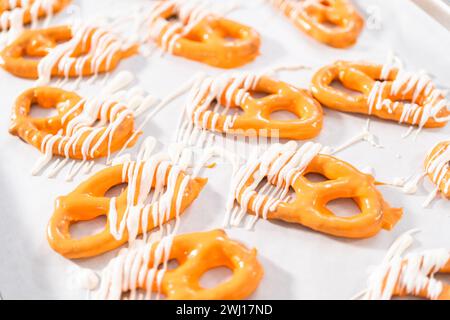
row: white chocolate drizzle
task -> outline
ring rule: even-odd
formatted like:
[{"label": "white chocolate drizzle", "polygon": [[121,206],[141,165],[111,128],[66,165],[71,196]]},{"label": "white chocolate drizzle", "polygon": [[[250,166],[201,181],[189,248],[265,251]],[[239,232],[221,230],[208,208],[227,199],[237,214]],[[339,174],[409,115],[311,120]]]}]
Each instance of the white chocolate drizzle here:
[{"label": "white chocolate drizzle", "polygon": [[[269,75],[281,71],[293,71],[309,68],[302,65],[278,65],[280,66],[271,67],[259,73],[250,72],[232,73],[224,73],[218,76],[202,78],[195,83],[189,93],[185,107],[179,121],[175,135],[175,141],[189,146],[205,147],[206,148],[211,147],[219,136],[209,133],[216,132],[221,132],[227,134],[231,133],[234,137],[233,131],[237,133],[234,125],[239,115],[240,108],[250,96],[249,92],[255,90],[261,78],[265,75]],[[273,129],[268,136],[268,129],[264,129],[267,135],[257,135],[259,140],[266,139],[278,141],[278,131]],[[220,117],[225,117],[221,128],[218,127],[218,121]],[[237,107],[230,107],[234,104]]]},{"label": "white chocolate drizzle", "polygon": [[[249,209],[256,214],[245,227],[250,230],[259,216],[267,220],[268,213],[275,211],[280,203],[289,201],[289,191],[291,186],[303,172],[315,156],[320,153],[323,146],[317,143],[307,142],[299,147],[295,141],[290,141],[285,144],[275,144],[269,147],[263,154],[259,155],[256,153],[250,158],[246,164],[240,167],[232,177],[231,186],[231,192],[227,201],[226,210],[225,225],[229,223],[233,226],[238,226]],[[267,181],[260,190],[257,190],[258,186],[267,177]],[[251,209],[249,206],[250,197],[255,197]],[[249,186],[245,186],[246,182],[253,177],[253,181]],[[239,199],[239,205],[235,206],[236,199]]]},{"label": "white chocolate drizzle", "polygon": [[[49,51],[47,55],[40,60],[38,66],[38,76],[37,85],[45,85],[49,84],[55,67],[57,68],[58,72],[64,74],[64,79],[62,83],[64,83],[68,80],[70,71],[73,67],[78,78],[76,85],[80,81],[83,76],[83,70],[88,62],[91,63],[90,67],[93,72],[92,79],[95,79],[99,74],[101,66],[105,63],[107,71],[110,69],[114,56],[120,52],[129,49],[133,44],[126,39],[122,39],[113,32],[111,27],[107,26],[81,24],[72,26],[72,38],[68,41],[58,45]],[[79,58],[73,56],[77,48],[85,48],[90,38],[90,48],[88,52]]]},{"label": "white chocolate drizzle", "polygon": [[[61,119],[62,123],[66,125],[66,131],[61,130],[55,135],[49,134],[43,138],[40,148],[44,155],[38,159],[32,171],[33,176],[39,174],[53,158],[53,151],[55,147],[64,155],[63,159],[57,158],[49,169],[48,177],[54,177],[69,163],[71,153],[75,152],[76,146],[81,144],[82,161],[72,160],[66,179],[70,180],[84,167],[87,174],[94,164],[93,157],[102,144],[107,143],[108,148],[107,157],[108,162],[111,154],[111,143],[117,129],[126,118],[130,116],[135,117],[150,108],[156,99],[150,95],[145,95],[144,91],[137,86],[125,91],[134,78],[132,74],[124,71],[115,76],[94,99],[82,99],[69,110]],[[81,109],[81,112],[68,121],[70,115]]]},{"label": "white chocolate drizzle", "polygon": [[[401,103],[397,101],[393,101],[388,98],[384,98],[385,95],[401,95],[404,100],[408,94],[413,95],[409,102],[402,102],[403,108],[399,123],[409,122],[413,125],[418,125],[417,135],[430,119],[440,122],[445,122],[450,120],[450,116],[440,117],[437,115],[443,111],[448,110],[449,104],[445,97],[445,93],[435,87],[430,78],[423,70],[416,73],[409,72],[404,70],[399,59],[391,55],[388,60],[388,62],[384,64],[379,77],[380,80],[375,81],[367,99],[369,110],[369,114],[372,114],[373,110],[380,110],[385,109],[390,113],[394,113]],[[387,81],[394,70],[398,70],[396,77],[391,83],[391,90],[387,92],[386,87]],[[423,102],[419,106],[417,99],[422,96],[424,97]],[[413,130],[412,126],[403,137],[408,136]]]},{"label": "white chocolate drizzle", "polygon": [[366,123],[362,131],[350,139],[346,142],[339,146],[334,148],[328,148],[326,152],[323,153],[335,154],[344,150],[362,141],[366,141],[367,142],[371,145],[376,148],[383,148],[383,146],[377,142],[377,138],[374,134],[370,132],[370,119],[367,119]]},{"label": "white chocolate drizzle", "polygon": [[[128,182],[127,195],[127,205],[121,221],[118,221],[118,217],[116,207],[116,197],[112,197],[110,201],[110,207],[108,216],[110,221],[110,230],[115,239],[119,240],[123,238],[125,231],[128,233],[128,241],[131,246],[137,237],[140,226],[143,231],[143,239],[146,239],[146,231],[150,218],[155,226],[160,226],[169,219],[171,212],[175,212],[176,222],[180,213],[182,200],[185,190],[190,179],[190,175],[186,175],[177,187],[182,170],[178,165],[172,165],[169,155],[165,154],[157,154],[145,160],[139,159],[135,162],[124,162],[123,167],[122,180]],[[139,154],[144,157],[149,155],[150,151],[144,151]],[[153,148],[152,144],[145,146],[145,148]],[[152,184],[156,185],[151,195]],[[172,202],[175,197],[175,207],[172,207]]]},{"label": "white chocolate drizzle", "polygon": [[205,77],[203,73],[197,73],[189,80],[169,95],[163,99],[146,115],[144,119],[139,126],[135,131],[135,132],[128,140],[124,145],[120,151],[118,152],[117,157],[120,157],[128,146],[135,138],[138,132],[140,132],[149,121],[158,113],[165,107],[181,96],[189,90],[199,78]]},{"label": "white chocolate drizzle", "polygon": [[[436,188],[431,192],[429,196],[423,204],[426,208],[436,196],[439,190],[442,183],[448,174],[450,167],[450,147],[445,145],[440,146],[439,149],[435,150],[434,156],[430,155],[433,150],[438,146],[436,145],[429,153],[426,157],[431,157],[427,163],[425,170],[426,174],[430,175],[433,183],[435,184]],[[447,179],[446,183],[443,185],[442,189],[443,193],[448,193],[450,189],[450,179]]]},{"label": "white chocolate drizzle", "polygon": [[[144,43],[151,41],[160,41],[160,48],[164,51],[172,53],[179,39],[187,34],[206,17],[212,15],[206,8],[208,4],[192,1],[170,0],[166,1],[156,1],[150,4],[150,9],[145,9],[143,13],[138,13],[134,16],[136,20],[135,25],[136,33],[139,38],[139,42]],[[172,10],[174,21],[165,19],[162,15],[168,10]]]},{"label": "white chocolate drizzle", "polygon": [[56,0],[36,0],[32,1],[26,0],[8,0],[8,9],[0,13],[0,44],[10,44],[24,29],[25,22],[24,19],[24,13],[28,10],[30,14],[31,20],[30,28],[34,29],[38,27],[39,15],[39,11],[44,11],[45,17],[43,24],[44,27],[48,25],[53,16],[53,10]]},{"label": "white chocolate drizzle", "polygon": [[448,249],[437,249],[424,251],[420,253],[413,253],[402,257],[402,253],[412,244],[413,240],[412,236],[410,236],[418,230],[411,230],[400,237],[396,240],[389,250],[381,265],[377,266],[371,274],[368,280],[368,288],[358,296],[363,299],[376,300],[386,300],[392,298],[396,289],[404,290],[408,294],[417,295],[424,290],[428,299],[437,299],[442,292],[443,284],[442,282],[434,278],[435,274],[449,262],[450,256]]},{"label": "white chocolate drizzle", "polygon": [[[130,247],[121,251],[118,256],[113,259],[101,273],[101,283],[99,289],[93,294],[96,299],[119,299],[124,298],[124,293],[128,293],[127,299],[144,299],[161,298],[161,285],[164,275],[168,269],[168,265],[173,239],[178,232],[182,199],[189,181],[194,175],[186,175],[176,191],[175,187],[181,171],[185,171],[191,164],[191,157],[190,150],[182,148],[178,145],[171,145],[167,153],[160,153],[150,156],[155,144],[155,139],[149,138],[144,141],[136,162],[131,162],[125,157],[123,172],[123,180],[128,175],[128,184],[127,199],[137,199],[135,203],[131,202],[127,208],[128,214],[124,216],[118,228],[113,199],[110,214],[112,227],[111,232],[118,239],[122,238],[125,227],[127,228]],[[137,231],[140,225],[144,231],[151,219],[159,227],[159,231],[150,233],[143,232],[142,239],[137,239]],[[175,210],[175,222],[173,226],[169,223],[163,224],[164,220],[170,214],[170,210]],[[155,188],[149,202],[146,201],[153,180],[155,184]],[[163,185],[166,175],[168,184],[164,192]],[[137,172],[143,172],[138,185]],[[139,288],[146,288],[145,292],[140,293]],[[172,208],[172,203],[175,198],[175,208]],[[156,295],[152,294],[156,285]],[[154,255],[150,256],[153,248]]]}]

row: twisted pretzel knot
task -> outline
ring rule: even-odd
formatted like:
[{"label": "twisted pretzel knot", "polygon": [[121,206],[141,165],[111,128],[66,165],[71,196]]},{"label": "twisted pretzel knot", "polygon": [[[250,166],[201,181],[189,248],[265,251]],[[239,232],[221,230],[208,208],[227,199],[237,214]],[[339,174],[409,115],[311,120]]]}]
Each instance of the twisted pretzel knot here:
[{"label": "twisted pretzel knot", "polygon": [[[164,50],[173,54],[221,68],[234,68],[245,64],[255,59],[259,52],[260,41],[258,33],[251,28],[233,21],[216,16],[206,11],[202,7],[194,6],[190,3],[181,4],[177,1],[157,1],[152,8],[148,21],[150,37]],[[177,18],[177,21],[172,21],[172,18]]]},{"label": "twisted pretzel knot", "polygon": [[[88,160],[106,156],[112,152],[120,149],[134,133],[134,116],[125,105],[109,100],[92,102],[88,102],[75,93],[52,87],[37,87],[26,91],[17,98],[12,117],[12,123],[9,130],[11,134],[18,136],[25,141],[45,153],[62,156],[69,158]],[[57,108],[58,115],[46,118],[34,118],[29,115],[32,104],[37,104],[43,108]],[[89,109],[90,118],[86,119],[83,109]],[[93,125],[98,122],[97,126]]]},{"label": "twisted pretzel knot", "polygon": [[58,26],[36,30],[26,30],[12,43],[3,49],[1,53],[0,65],[9,72],[19,77],[31,79],[41,79],[48,82],[52,76],[63,77],[77,77],[95,75],[113,70],[121,60],[137,53],[137,45],[126,45],[124,41],[115,36],[109,29],[105,28],[86,26],[77,27],[65,26]]},{"label": "twisted pretzel knot", "polygon": [[22,24],[34,23],[37,19],[49,16],[60,11],[69,4],[72,0],[30,0],[26,1],[22,0],[16,0],[12,1],[8,0],[0,0],[0,31],[8,29],[11,25],[11,21],[14,10],[21,10],[22,20]]},{"label": "twisted pretzel knot", "polygon": [[[119,298],[123,292],[140,288],[150,292],[162,292],[167,299],[197,299],[201,300],[222,299],[243,299],[248,297],[258,286],[263,274],[263,269],[256,257],[256,249],[250,250],[240,243],[229,239],[224,230],[214,230],[207,232],[201,232],[179,235],[170,240],[168,245],[170,252],[161,254],[160,247],[166,247],[168,243],[162,243],[164,239],[159,243],[144,247],[140,252],[134,254],[134,260],[130,263],[137,272],[130,273],[131,270],[124,265],[123,275],[131,274],[129,280],[121,286],[112,288],[100,288],[102,297]],[[233,274],[230,279],[212,288],[203,288],[200,284],[200,280],[203,274],[216,267],[226,267],[232,270]],[[157,269],[160,264],[164,264],[160,256],[165,254],[166,260],[177,260],[179,266],[171,270]],[[110,292],[115,288],[121,292]],[[162,278],[158,277],[163,272]],[[138,268],[134,268],[138,262]],[[143,257],[147,256],[147,261]]]},{"label": "twisted pretzel knot", "polygon": [[443,141],[434,146],[427,156],[425,162],[425,169],[428,176],[432,182],[436,185],[439,190],[445,197],[450,198],[450,141]]},{"label": "twisted pretzel knot", "polygon": [[[126,221],[127,225],[133,222],[132,209],[141,219],[144,215],[148,220],[138,219],[137,235],[151,230],[173,219],[187,208],[195,199],[205,184],[207,179],[191,178],[182,171],[172,165],[159,161],[155,163],[140,162],[128,164],[136,167],[137,178],[122,174],[125,168],[123,164],[107,168],[97,173],[81,184],[73,191],[66,196],[59,197],[56,201],[54,213],[48,225],[48,240],[51,247],[59,253],[68,258],[81,258],[95,256],[117,248],[129,240],[129,228],[124,228],[122,233],[112,231],[117,229],[117,221]],[[107,216],[107,222],[105,228],[99,233],[79,239],[72,238],[70,234],[70,226],[79,221],[92,220],[100,216]],[[167,212],[162,208],[161,201],[154,202],[147,206],[139,206],[139,199],[146,196],[145,189],[168,187],[172,182],[171,189],[165,194],[173,196],[168,198]],[[163,174],[161,182],[156,174],[147,185],[143,186],[144,190],[139,187],[132,194],[134,199],[128,199],[130,185],[135,188],[141,184],[141,179],[152,169]],[[107,191],[113,187],[128,182],[128,187],[122,191],[114,201],[106,196]],[[137,179],[133,184],[130,179]],[[149,220],[148,215],[152,215]]]},{"label": "twisted pretzel knot", "polygon": [[[323,114],[320,104],[315,100],[307,90],[296,88],[284,82],[272,79],[266,76],[261,76],[254,74],[243,74],[243,75],[208,78],[193,88],[187,107],[187,112],[190,119],[195,125],[201,128],[223,132],[233,132],[248,135],[258,135],[269,136],[273,130],[277,130],[280,138],[301,139],[307,139],[317,136],[322,128]],[[272,113],[281,110],[290,111],[299,118],[292,120],[277,120],[269,118]],[[242,114],[226,115],[228,109],[235,110],[242,110]],[[215,102],[226,107],[220,112],[217,108],[210,110]],[[260,98],[253,97],[252,93],[267,93],[267,96]]]},{"label": "twisted pretzel knot", "polygon": [[[303,1],[283,0],[269,0],[273,5],[281,10],[285,16],[289,18],[297,27],[310,36],[321,42],[333,47],[341,48],[353,45],[362,29],[364,22],[361,16],[358,14],[349,1],[345,0],[307,0]],[[333,26],[329,27],[330,22]]]},{"label": "twisted pretzel knot", "polygon": [[[373,236],[382,228],[390,230],[402,216],[402,209],[391,208],[384,200],[381,194],[375,187],[375,182],[373,177],[360,172],[349,164],[328,155],[318,154],[318,149],[304,145],[301,149],[291,148],[286,144],[282,149],[270,148],[260,159],[257,165],[245,175],[236,193],[236,201],[252,214],[258,215],[262,212],[263,218],[284,220],[288,222],[301,224],[315,230],[340,237],[355,238],[364,238]],[[348,217],[337,216],[325,206],[328,202],[342,198],[349,198],[355,201],[362,213]],[[281,192],[279,197],[273,197],[257,191],[257,185],[266,177],[271,185],[279,187]],[[304,176],[309,173],[316,173],[325,176],[328,180],[321,182],[311,182]],[[286,195],[291,186],[295,193],[295,199],[289,201]]]},{"label": "twisted pretzel knot", "polygon": [[[312,79],[311,90],[315,98],[327,107],[341,111],[371,115],[372,114],[380,118],[416,125],[420,127],[443,127],[450,118],[450,111],[447,107],[448,103],[444,97],[443,93],[435,88],[429,77],[423,74],[413,74],[388,65],[380,65],[369,63],[362,63],[339,61],[318,70]],[[339,80],[346,88],[360,92],[361,94],[352,95],[330,85],[335,80]]]}]

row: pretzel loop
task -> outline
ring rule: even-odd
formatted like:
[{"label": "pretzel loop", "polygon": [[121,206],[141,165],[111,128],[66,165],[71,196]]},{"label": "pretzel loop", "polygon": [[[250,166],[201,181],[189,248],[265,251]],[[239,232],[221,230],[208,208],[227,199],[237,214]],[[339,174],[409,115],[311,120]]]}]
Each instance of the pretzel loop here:
[{"label": "pretzel loop", "polygon": [[[339,61],[318,70],[312,79],[311,90],[315,98],[325,106],[339,111],[373,115],[380,118],[423,127],[443,127],[449,119],[450,113],[447,107],[447,103],[442,93],[434,87],[430,78],[423,74],[413,74],[402,71],[395,67],[386,66],[368,63],[359,63]],[[339,88],[333,87],[332,83],[336,80],[340,81],[345,88],[353,90],[358,93],[351,94]]]},{"label": "pretzel loop", "polygon": [[152,37],[161,48],[173,54],[221,68],[233,68],[241,66],[255,59],[259,52],[260,41],[258,33],[249,27],[230,20],[215,16],[198,7],[193,7],[188,4],[179,4],[175,1],[159,1],[154,5],[153,14],[150,20],[150,30]]},{"label": "pretzel loop", "polygon": [[271,0],[274,6],[278,8],[301,30],[310,36],[321,42],[333,47],[342,48],[353,45],[362,29],[364,23],[362,17],[358,14],[349,1],[345,0],[328,0],[306,1],[278,0]]},{"label": "pretzel loop", "polygon": [[[99,291],[99,298],[121,299],[123,293],[140,289],[147,291],[147,297],[153,292],[162,293],[167,299],[180,300],[188,299],[205,300],[242,299],[246,298],[255,291],[259,284],[263,275],[263,269],[256,256],[256,249],[248,249],[240,243],[229,238],[223,230],[214,230],[206,232],[200,232],[167,237],[156,243],[146,245],[136,250],[129,251],[124,255],[114,258],[120,261],[128,261],[128,263],[122,263],[123,268],[120,275],[115,274],[106,279]],[[200,279],[206,272],[217,267],[226,267],[233,272],[232,276],[224,282],[210,288],[201,287]],[[176,268],[168,270],[166,263],[170,260],[175,260],[179,263]]]},{"label": "pretzel loop", "polygon": [[425,160],[425,170],[427,174],[431,181],[435,184],[437,188],[445,197],[450,199],[450,141],[443,141],[434,146],[427,156]]},{"label": "pretzel loop", "polygon": [[[262,179],[262,164],[258,164],[251,175],[244,179],[242,187],[238,191],[236,199],[239,204],[247,208],[248,212],[258,215],[263,211],[263,218],[276,219],[301,224],[315,230],[340,237],[355,238],[364,238],[373,236],[383,228],[389,230],[395,225],[402,215],[402,210],[389,207],[378,190],[376,190],[373,177],[360,172],[348,164],[333,157],[321,154],[315,155],[303,171],[299,168],[288,171],[276,171],[276,167],[281,168],[282,160],[285,155],[280,154],[279,158],[270,162],[267,170],[276,172],[271,174],[264,174],[270,184],[286,190],[291,186],[295,193],[295,199],[286,198],[285,191],[279,198],[260,193],[254,188],[257,181]],[[337,216],[325,206],[328,202],[341,198],[349,198],[355,201],[361,212],[352,216]],[[318,173],[330,180],[322,182],[311,182],[304,176],[309,173]],[[294,154],[283,159],[284,166],[288,167],[289,161],[294,161]]]},{"label": "pretzel loop", "polygon": [[[129,182],[129,176],[123,176],[123,165],[118,165],[104,169],[97,173],[66,196],[59,197],[56,201],[54,213],[48,225],[48,240],[50,245],[54,250],[68,258],[81,258],[95,256],[117,248],[128,241],[128,231],[126,227],[120,238],[115,237],[111,230],[111,199],[106,196],[107,191],[116,186]],[[107,222],[105,228],[97,234],[84,237],[80,239],[71,238],[70,226],[76,222],[92,220],[100,216],[107,216]],[[205,183],[206,179],[196,178],[189,180],[181,197],[180,213],[184,211],[198,195]],[[175,218],[177,211],[176,196],[170,202],[170,210],[162,217],[148,220],[147,226],[144,230],[141,222],[138,227],[138,234],[149,231]],[[122,221],[132,208],[130,204],[126,187],[114,201],[117,221]],[[180,172],[176,178],[174,192],[175,196],[180,192],[182,182],[186,177],[185,172]],[[169,165],[161,185],[166,186],[173,167]],[[150,212],[154,209],[158,209],[158,201],[148,207],[146,212]],[[140,163],[138,186],[145,167]],[[151,182],[151,187],[154,188],[158,182],[156,176]],[[138,192],[135,199],[130,203],[137,204]],[[143,208],[136,208],[140,211],[139,216],[143,215]]]},{"label": "pretzel loop", "polygon": [[[48,76],[67,77],[76,77],[87,76],[110,71],[116,68],[120,60],[129,57],[137,52],[137,46],[130,46],[126,47],[106,29],[83,26],[78,29],[68,26],[57,26],[44,29],[26,30],[12,43],[3,49],[1,53],[0,66],[9,72],[19,77],[31,79],[37,79],[46,75],[42,74],[49,72]],[[104,47],[98,50],[101,41]],[[47,59],[43,65],[43,59]]]},{"label": "pretzel loop", "polygon": [[[221,132],[240,133],[246,135],[270,136],[275,130],[282,138],[301,139],[308,139],[318,135],[322,126],[322,110],[319,103],[312,98],[308,91],[296,88],[284,82],[275,80],[266,76],[258,77],[254,75],[248,75],[244,77],[208,79],[198,87],[198,93],[189,105],[191,109],[190,114],[191,119],[198,127]],[[242,114],[226,115],[221,111],[207,110],[215,100],[219,101],[221,106],[232,109],[236,108],[242,110]],[[299,119],[287,120],[275,120],[270,117],[275,111],[289,111],[296,115]],[[251,95],[257,93],[267,93],[266,97],[258,98]]]},{"label": "pretzel loop", "polygon": [[[81,123],[74,124],[72,120],[81,114],[88,103],[75,93],[52,87],[37,87],[26,91],[17,98],[12,117],[12,123],[9,130],[11,134],[16,135],[43,152],[50,147],[51,154],[73,158],[87,160],[102,157],[121,148],[133,134],[134,117],[125,107],[113,102],[106,104],[106,102],[101,105],[107,113],[102,115],[101,109],[94,116],[94,120],[112,123],[117,122],[117,126],[113,132],[108,126],[96,127],[87,126],[77,127]],[[29,115],[30,109],[34,103],[44,108],[56,108],[58,115],[46,118],[34,118]]]}]

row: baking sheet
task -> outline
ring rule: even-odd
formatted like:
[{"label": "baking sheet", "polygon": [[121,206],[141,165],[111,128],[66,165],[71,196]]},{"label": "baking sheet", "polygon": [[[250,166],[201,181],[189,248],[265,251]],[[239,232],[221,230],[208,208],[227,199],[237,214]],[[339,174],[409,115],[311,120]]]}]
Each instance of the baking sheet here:
[{"label": "baking sheet", "polygon": [[[404,207],[404,217],[391,232],[382,231],[372,239],[360,240],[340,239],[315,232],[297,225],[270,221],[259,221],[253,231],[236,228],[226,230],[230,236],[258,249],[258,256],[264,267],[265,275],[258,289],[250,298],[257,299],[347,299],[365,287],[368,267],[380,262],[391,243],[402,233],[412,228],[421,228],[412,250],[450,246],[450,201],[436,200],[427,210],[421,206],[432,186],[426,181],[412,197],[389,187],[379,188],[392,206]],[[38,151],[8,133],[9,117],[15,98],[24,90],[33,86],[33,82],[14,77],[2,71],[0,75],[0,89],[2,120],[0,124],[0,189],[0,294],[5,299],[61,299],[86,297],[86,292],[68,286],[75,265],[99,270],[117,252],[112,252],[99,257],[75,262],[64,258],[52,251],[46,240],[46,227],[53,210],[53,203],[57,196],[67,193],[87,177],[81,175],[72,182],[66,182],[63,178],[49,179],[44,176],[31,177],[30,171],[38,156]],[[255,62],[245,66],[240,70],[260,70],[272,65],[301,63],[314,69],[338,59],[361,60],[384,62],[389,50],[398,55],[410,70],[426,69],[443,86],[450,84],[450,35],[446,30],[408,0],[388,1],[354,1],[367,20],[367,8],[378,10],[382,22],[379,30],[365,28],[355,46],[344,50],[330,48],[311,39],[295,28],[289,21],[270,6],[259,1],[241,1],[242,7],[226,16],[253,27],[260,32],[262,40],[261,54]],[[450,128],[423,130],[417,138],[401,138],[407,127],[391,122],[373,119],[370,128],[385,148],[379,149],[362,142],[338,154],[339,158],[348,161],[359,168],[372,167],[378,180],[389,181],[396,177],[405,177],[420,171],[425,154],[434,143],[450,137]],[[199,70],[214,75],[223,71],[191,61],[166,55],[154,57],[151,61],[139,56],[123,60],[115,74],[121,70],[131,70],[145,89],[161,98],[170,93]],[[220,164],[216,169],[206,171],[209,183],[198,198],[182,217],[181,232],[201,231],[220,227],[223,219],[225,202],[231,168]],[[361,131],[366,122],[366,117],[346,114],[325,109],[324,129],[316,141],[331,146],[340,145]],[[174,119],[182,109],[184,99],[180,98],[159,113],[145,128],[145,135],[153,135],[159,139],[161,148],[171,142],[175,125]],[[82,16],[86,18],[101,14],[107,15],[139,1],[102,1],[74,1],[81,9]],[[278,78],[301,87],[307,86],[314,71],[282,72]],[[83,95],[90,95],[101,86],[98,82],[91,87],[84,86],[79,92]],[[53,25],[71,16],[67,12],[55,17]]]}]

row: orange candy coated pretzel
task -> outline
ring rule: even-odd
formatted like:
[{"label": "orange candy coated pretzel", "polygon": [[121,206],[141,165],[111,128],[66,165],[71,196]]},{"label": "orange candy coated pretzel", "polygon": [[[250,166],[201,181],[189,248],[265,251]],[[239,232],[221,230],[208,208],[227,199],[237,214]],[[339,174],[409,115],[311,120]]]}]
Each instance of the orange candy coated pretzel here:
[{"label": "orange candy coated pretzel", "polygon": [[[66,196],[59,197],[56,202],[55,210],[48,227],[48,240],[51,247],[59,253],[68,258],[82,258],[95,256],[114,249],[128,242],[130,224],[132,220],[132,207],[137,208],[139,216],[156,212],[157,216],[147,220],[147,226],[143,228],[143,222],[138,222],[135,232],[141,234],[151,230],[174,218],[185,210],[195,199],[205,184],[207,179],[196,178],[192,179],[183,172],[170,165],[150,161],[142,163],[133,163],[135,174],[123,176],[124,165],[109,167],[97,173],[79,186],[72,192]],[[70,232],[70,226],[76,222],[92,220],[100,216],[107,216],[107,223],[104,229],[99,233],[79,239],[72,238]],[[173,196],[166,199],[167,211],[160,212],[164,204],[161,200],[139,208],[139,197],[143,196],[141,185],[143,189],[158,189],[159,193],[164,186],[171,189],[166,192],[173,192]],[[110,189],[123,183],[128,183],[128,187],[113,201],[105,195]],[[145,175],[150,171],[155,173],[152,180],[145,181]],[[121,221],[126,221],[128,226],[120,230]],[[130,188],[137,189],[136,193],[130,193]],[[114,232],[114,223],[119,230]],[[129,194],[134,200],[129,199]]]},{"label": "orange candy coated pretzel", "polygon": [[435,184],[438,189],[446,198],[450,199],[450,141],[444,141],[435,145],[427,156],[425,162],[425,169],[427,174],[431,181]]},{"label": "orange candy coated pretzel", "polygon": [[[297,223],[318,231],[336,236],[350,238],[366,238],[377,234],[382,228],[390,230],[402,216],[402,209],[391,208],[384,200],[381,194],[375,187],[375,179],[371,176],[360,172],[347,163],[327,155],[319,154],[321,146],[317,144],[307,143],[300,148],[292,141],[283,145],[274,145],[255,161],[247,165],[244,175],[238,180],[235,197],[241,208],[252,214],[270,219],[277,219],[293,223]],[[342,198],[352,199],[360,209],[361,213],[347,217],[337,216],[325,206],[331,201]],[[274,197],[269,194],[258,191],[256,187],[265,177],[270,185],[279,187],[279,196]],[[321,182],[312,182],[304,176],[309,173],[321,174],[329,180]],[[287,193],[291,187],[295,193],[295,199],[289,200]]]},{"label": "orange candy coated pretzel", "polygon": [[[325,106],[340,111],[372,115],[385,119],[416,125],[420,127],[443,127],[449,119],[450,112],[447,108],[448,104],[440,90],[435,89],[430,78],[423,74],[414,74],[400,70],[394,66],[365,63],[338,61],[331,65],[326,66],[317,71],[312,80],[311,90],[315,98]],[[361,93],[353,95],[331,85],[334,80],[338,80],[347,88]]]},{"label": "orange candy coated pretzel", "polygon": [[[180,4],[179,1],[157,1],[152,7],[147,24],[150,24],[149,31],[153,40],[164,50],[173,54],[221,68],[233,68],[241,66],[254,60],[259,53],[260,39],[258,33],[249,27],[230,20],[215,16],[198,7],[194,7],[191,3]],[[174,16],[179,21],[171,21]]]},{"label": "orange candy coated pretzel", "polygon": [[[137,252],[133,251],[114,259],[126,258],[134,253],[134,260],[127,265],[122,263],[121,275],[112,274],[112,279],[102,279],[102,286],[99,291],[100,298],[120,299],[123,293],[139,288],[147,291],[147,295],[152,292],[162,293],[168,299],[176,300],[193,299],[203,300],[240,299],[246,298],[256,290],[263,276],[263,269],[256,257],[256,249],[250,250],[238,242],[230,239],[223,230],[215,230],[207,232],[201,232],[179,235],[170,240],[166,238],[154,245],[148,245],[142,250]],[[230,279],[211,288],[203,288],[200,284],[200,280],[203,274],[209,270],[218,267],[230,268],[233,273]],[[164,267],[156,271],[159,265],[164,265],[163,259],[158,259],[157,249],[169,247],[170,253],[164,252],[165,260],[177,260],[178,266],[174,269],[168,270]],[[135,287],[129,288],[123,285],[122,278],[129,277],[128,284],[135,283]],[[131,272],[130,265],[136,266],[136,261],[140,261],[137,272]],[[150,258],[147,264],[142,263],[142,257],[148,254]],[[157,281],[155,271],[159,277],[159,272],[164,272],[161,281]],[[120,285],[111,285],[111,281],[117,280],[119,276]],[[138,274],[145,275],[136,279]]]},{"label": "orange candy coated pretzel", "polygon": [[[12,1],[6,0],[2,0],[0,3],[0,21],[6,21],[6,28],[10,28],[10,23],[9,18],[14,10],[22,10],[22,23],[25,24],[36,21],[37,19],[49,16],[60,11],[69,4],[72,0],[30,0],[26,1],[20,0]],[[0,31],[5,29],[5,25],[2,23],[0,23]]]},{"label": "orange candy coated pretzel", "polygon": [[[411,293],[402,281],[397,281],[393,294],[393,296],[404,297],[413,296],[425,299],[450,300],[450,285],[446,283],[442,283],[442,288],[439,294],[435,297],[431,296],[433,294],[432,290],[429,285],[415,292]],[[450,274],[450,257],[444,266],[436,270],[429,271],[427,275],[428,277],[427,282],[436,281],[434,278],[434,274]],[[407,267],[407,264],[410,263],[406,258],[402,263],[403,268]],[[424,261],[422,260],[421,264],[423,265]]]},{"label": "orange candy coated pretzel", "polygon": [[137,53],[137,45],[128,45],[122,40],[116,37],[106,28],[86,26],[75,27],[65,26],[58,26],[37,30],[26,30],[12,43],[3,49],[1,53],[0,65],[7,71],[19,77],[31,79],[41,79],[45,85],[52,76],[63,77],[77,77],[95,75],[113,70],[121,60]]},{"label": "orange candy coated pretzel", "polygon": [[[308,91],[296,88],[284,82],[273,79],[267,76],[261,76],[253,74],[244,74],[235,76],[225,76],[206,79],[193,88],[192,98],[187,105],[187,112],[190,119],[196,126],[215,131],[224,132],[241,133],[245,135],[255,135],[270,136],[274,130],[280,138],[301,139],[309,139],[318,135],[322,127],[323,115],[321,106],[311,95]],[[276,111],[289,111],[296,115],[299,119],[289,120],[279,120],[271,119],[271,114]],[[227,115],[222,112],[224,108],[232,110],[241,110],[243,114]],[[219,102],[224,107],[216,111],[210,109],[215,102]],[[255,93],[267,93],[266,97],[258,98],[251,95]]]},{"label": "orange candy coated pretzel", "polygon": [[[106,156],[112,152],[121,149],[134,132],[134,118],[132,113],[128,111],[126,107],[111,101],[98,101],[98,108],[94,114],[90,114],[84,110],[87,102],[75,93],[52,87],[38,87],[26,91],[17,98],[12,117],[12,123],[9,130],[11,134],[16,135],[43,152],[75,159],[88,160]],[[56,108],[58,112],[56,116],[45,118],[34,118],[29,115],[32,104],[36,104],[43,108]],[[94,127],[89,123],[85,123],[87,115],[91,116],[93,121],[98,120],[108,126]],[[90,103],[90,107],[95,106]]]},{"label": "orange candy coated pretzel", "polygon": [[[283,0],[270,0],[273,5],[281,10],[297,27],[310,36],[321,42],[333,47],[342,48],[350,46],[356,42],[364,24],[362,17],[358,14],[349,1],[345,0],[321,0],[313,1],[307,0],[303,1]],[[327,23],[334,25],[330,27]]]},{"label": "orange candy coated pretzel", "polygon": [[450,252],[444,248],[428,250],[416,253],[410,253],[402,257],[403,252],[410,246],[413,241],[411,235],[419,230],[413,229],[400,236],[391,246],[381,264],[372,268],[371,274],[368,279],[368,284],[367,289],[357,295],[363,299],[376,300],[386,300],[395,297],[417,297],[425,299],[440,300],[450,300],[450,285],[443,280],[436,278],[436,274],[450,274]]}]

